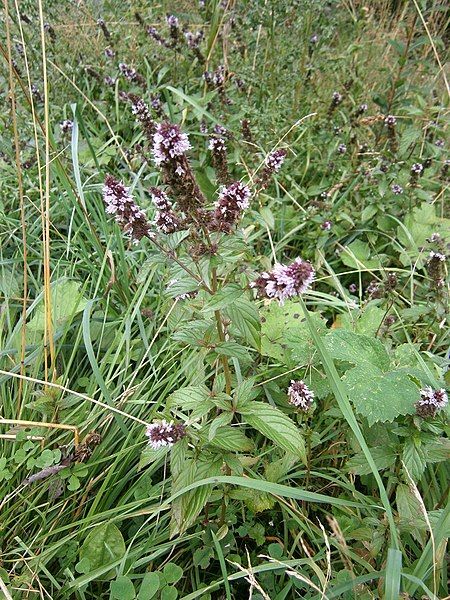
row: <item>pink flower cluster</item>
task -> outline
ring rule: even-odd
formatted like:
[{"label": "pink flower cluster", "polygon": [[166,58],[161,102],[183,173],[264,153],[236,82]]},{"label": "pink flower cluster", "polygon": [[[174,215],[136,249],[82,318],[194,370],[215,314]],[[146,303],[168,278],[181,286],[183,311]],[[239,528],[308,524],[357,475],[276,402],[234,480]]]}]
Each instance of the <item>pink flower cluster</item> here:
[{"label": "pink flower cluster", "polygon": [[289,401],[291,404],[305,412],[307,412],[311,406],[314,401],[314,392],[308,388],[308,386],[301,380],[297,381],[291,380],[291,383],[288,389],[288,393]]},{"label": "pink flower cluster", "polygon": [[433,416],[440,410],[442,410],[448,403],[448,396],[444,389],[433,390],[430,386],[427,386],[420,391],[420,399],[415,406],[417,414],[422,417]]},{"label": "pink flower cluster", "polygon": [[215,206],[213,221],[215,225],[215,229],[222,231],[230,231],[232,227],[239,219],[243,211],[249,207],[249,202],[251,195],[250,189],[243,183],[236,181],[227,186],[222,188]]},{"label": "pink flower cluster", "polygon": [[127,235],[132,239],[133,243],[137,243],[145,236],[149,234],[150,225],[145,214],[134,201],[127,187],[110,175],[107,175],[103,189],[103,199],[106,206],[106,213],[114,215],[116,221]]},{"label": "pink flower cluster", "polygon": [[157,209],[154,222],[157,229],[166,234],[175,232],[179,227],[180,223],[172,208],[172,204],[166,193],[158,188],[154,187],[150,189],[153,202]]},{"label": "pink flower cluster", "polygon": [[265,165],[266,169],[272,173],[277,173],[281,168],[285,159],[286,155],[286,150],[282,149],[278,149],[268,154],[265,161]]},{"label": "pink flower cluster", "polygon": [[153,137],[153,146],[152,150],[156,166],[157,165],[173,160],[184,155],[191,147],[187,134],[183,133],[178,125],[166,121],[157,126],[156,132]]},{"label": "pink flower cluster", "polygon": [[186,427],[182,424],[175,424],[171,421],[162,420],[151,424],[147,427],[146,434],[149,439],[148,443],[154,451],[164,447],[170,447],[172,446],[186,435]]},{"label": "pink flower cluster", "polygon": [[270,272],[263,272],[251,285],[258,290],[259,296],[270,298],[275,298],[282,304],[289,298],[303,294],[311,284],[314,279],[315,271],[311,263],[300,258],[296,258],[290,265],[276,264]]}]

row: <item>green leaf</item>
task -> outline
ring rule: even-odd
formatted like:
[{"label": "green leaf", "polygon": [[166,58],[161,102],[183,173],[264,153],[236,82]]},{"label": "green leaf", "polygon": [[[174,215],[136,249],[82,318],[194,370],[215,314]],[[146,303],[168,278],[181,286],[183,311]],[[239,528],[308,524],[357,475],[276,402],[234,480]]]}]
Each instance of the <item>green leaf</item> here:
[{"label": "green leaf", "polygon": [[342,262],[347,266],[353,269],[359,270],[377,268],[379,265],[379,260],[370,258],[370,248],[368,244],[359,240],[355,240],[347,246],[345,248],[341,255]]},{"label": "green leaf", "polygon": [[250,344],[259,351],[261,347],[261,328],[258,310],[254,304],[245,298],[240,297],[226,308],[226,313],[231,321],[232,326],[235,326],[240,334],[246,342]]},{"label": "green leaf", "polygon": [[[82,295],[80,291],[80,283],[69,280],[61,280],[54,283],[51,288],[51,296],[52,318],[54,327],[59,327],[63,325],[76,314],[84,310],[87,301]],[[33,331],[43,331],[45,328],[45,315],[43,302],[41,302],[36,309],[32,318],[27,324],[28,328]]]},{"label": "green leaf", "polygon": [[141,453],[137,471],[139,471],[150,464],[162,459],[168,452],[169,447],[163,447],[155,450],[148,445]]},{"label": "green leaf", "polygon": [[382,370],[387,370],[390,365],[390,359],[386,350],[380,340],[371,337],[340,329],[336,329],[329,333],[324,339],[324,344],[326,349],[334,359],[359,365],[363,363],[369,363],[377,367]]},{"label": "green leaf", "polygon": [[7,299],[19,296],[20,292],[20,285],[19,283],[21,276],[17,273],[10,269],[5,266],[3,266],[0,272],[0,296],[3,295]]},{"label": "green leaf", "polygon": [[[95,526],[87,536],[80,549],[80,560],[84,562],[89,560],[89,572],[106,566],[123,557],[125,553],[126,549],[122,534],[115,524],[111,523],[103,523],[105,524]],[[113,578],[116,570],[112,569],[97,579],[106,580]]]},{"label": "green leaf", "polygon": [[395,548],[389,548],[388,553],[385,576],[384,599],[387,600],[397,600],[400,596],[400,589],[402,569],[402,555],[401,551]]},{"label": "green leaf", "polygon": [[250,402],[241,412],[248,424],[257,430],[286,451],[300,457],[302,461],[306,462],[305,444],[298,428],[294,422],[286,415],[277,408],[262,402]]},{"label": "green leaf", "polygon": [[173,586],[165,586],[161,591],[161,600],[176,600],[178,597],[178,590]]},{"label": "green leaf", "polygon": [[226,286],[213,295],[211,300],[204,305],[201,312],[205,313],[222,309],[232,303],[241,296],[243,295],[243,291],[241,287],[234,284],[231,284]]},{"label": "green leaf", "polygon": [[[282,307],[276,300],[260,310],[261,330],[261,353],[285,364],[289,364],[293,359],[303,364],[310,362],[315,351],[314,345],[307,325],[302,313],[301,307],[297,301],[289,300]],[[320,333],[324,333],[326,329],[326,324],[317,313],[309,313]]]},{"label": "green leaf", "polygon": [[172,584],[170,583],[175,583],[180,580],[183,575],[183,569],[179,566],[174,563],[169,562],[165,566],[163,570],[164,577],[167,583]]},{"label": "green leaf", "polygon": [[208,437],[208,441],[210,441],[216,436],[217,430],[221,427],[229,424],[233,418],[233,414],[230,412],[226,413],[223,413],[214,418],[209,428]]},{"label": "green leaf", "polygon": [[136,597],[134,586],[132,582],[129,577],[123,575],[117,577],[116,580],[112,581],[110,585],[110,589],[111,593],[110,598],[120,600],[134,600]]},{"label": "green leaf", "polygon": [[238,426],[233,427],[220,427],[216,432],[214,437],[208,442],[213,446],[224,450],[240,452],[244,452],[252,450],[254,446],[252,440],[248,439]]},{"label": "green leaf", "polygon": [[246,348],[236,342],[232,341],[227,341],[216,344],[215,351],[217,354],[226,356],[234,358],[245,361],[251,361],[250,356]]},{"label": "green leaf", "polygon": [[[395,464],[397,454],[394,448],[387,446],[382,446],[378,447],[370,448],[371,454],[377,468],[380,471],[388,468]],[[357,475],[365,475],[369,474],[373,471],[368,463],[364,453],[361,452],[356,454],[347,461],[346,466],[349,472],[351,472]]]},{"label": "green leaf", "polygon": [[392,421],[400,415],[413,414],[415,410],[414,404],[419,398],[419,389],[410,379],[406,373],[399,371],[384,373],[377,367],[369,364],[365,364],[347,371],[343,379],[350,398],[357,412],[367,418],[370,426],[377,422]]},{"label": "green leaf", "polygon": [[211,391],[204,385],[199,385],[197,386],[189,386],[179,389],[170,395],[168,399],[168,406],[175,405],[186,410],[193,410],[204,409],[204,415],[212,408],[214,408],[214,404],[211,400]]},{"label": "green leaf", "polygon": [[340,316],[339,323],[342,328],[362,334],[370,336],[375,336],[379,329],[386,315],[386,311],[375,305],[370,301],[363,309],[354,310],[350,313],[344,313]]},{"label": "green leaf", "polygon": [[426,468],[426,458],[425,456],[424,447],[419,439],[411,437],[405,439],[402,457],[403,462],[411,478],[416,482],[420,480]]},{"label": "green leaf", "polygon": [[159,589],[160,583],[160,579],[159,575],[155,572],[147,572],[145,574],[140,587],[138,595],[138,600],[150,600],[155,596]]},{"label": "green leaf", "polygon": [[[172,537],[176,534],[185,532],[188,528],[194,524],[198,516],[208,500],[213,486],[209,485],[197,488],[177,498],[172,504],[170,532]],[[173,470],[175,466],[171,462],[172,478],[172,493],[176,492],[185,487],[207,477],[218,475],[220,472],[222,464],[222,458],[210,455],[204,455],[197,459],[188,458],[184,460],[180,460],[176,467],[176,480],[173,479]]]}]

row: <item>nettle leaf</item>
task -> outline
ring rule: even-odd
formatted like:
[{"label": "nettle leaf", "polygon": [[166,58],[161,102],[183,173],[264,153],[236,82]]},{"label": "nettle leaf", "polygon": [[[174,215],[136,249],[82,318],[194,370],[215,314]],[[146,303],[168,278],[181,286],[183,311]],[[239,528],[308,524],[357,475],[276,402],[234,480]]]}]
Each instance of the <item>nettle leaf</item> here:
[{"label": "nettle leaf", "polygon": [[203,306],[202,311],[204,313],[210,312],[222,309],[232,303],[241,296],[243,295],[243,289],[239,286],[234,284],[226,285],[226,286],[213,295],[213,297]]},{"label": "nettle leaf", "polygon": [[240,297],[226,308],[226,312],[231,322],[232,326],[235,326],[246,342],[250,344],[260,352],[261,346],[261,327],[258,310],[254,304],[245,298]]},{"label": "nettle leaf", "polygon": [[362,334],[370,336],[375,336],[379,329],[386,315],[386,311],[371,302],[370,302],[362,309],[358,309],[351,311],[351,313],[342,313],[337,320],[339,327]]},{"label": "nettle leaf", "polygon": [[[83,572],[91,572],[106,566],[120,559],[124,556],[126,549],[123,537],[117,526],[112,523],[104,523],[93,528],[84,541],[80,549],[80,562],[89,567],[89,571]],[[112,579],[115,575],[115,570],[111,569],[102,575],[96,578],[100,580],[107,580]]]},{"label": "nettle leaf", "polygon": [[217,429],[217,430],[214,436],[209,442],[212,446],[225,450],[235,452],[246,452],[251,451],[254,447],[253,441],[245,435],[241,428],[237,427],[224,426]]},{"label": "nettle leaf", "polygon": [[296,424],[290,418],[277,408],[265,403],[256,401],[247,404],[241,412],[247,423],[283,449],[285,451],[300,457],[302,461],[306,462],[305,446],[303,438]]},{"label": "nettle leaf", "polygon": [[[286,343],[291,352],[291,358],[295,361],[297,365],[306,365],[313,364],[319,360],[314,342],[310,332],[310,329],[306,321],[297,324],[286,332]],[[316,330],[320,335],[324,335],[327,330],[325,321],[316,313],[310,313],[312,323]]]},{"label": "nettle leaf", "polygon": [[343,379],[348,391],[349,396],[357,412],[367,418],[369,425],[379,422],[392,421],[400,415],[414,414],[415,410],[414,404],[419,400],[419,389],[411,380],[406,373],[399,371],[393,371],[384,373],[377,367],[367,363],[354,368],[347,371]]},{"label": "nettle leaf", "polygon": [[[387,446],[376,447],[370,448],[371,455],[379,471],[385,470],[395,464],[397,454],[394,447]],[[373,472],[372,471],[363,452],[359,452],[349,459],[346,464],[348,471],[357,475],[367,475]]]},{"label": "nettle leaf", "polygon": [[[305,364],[310,361],[314,352],[314,347],[309,330],[303,315],[301,306],[294,300],[288,301],[281,307],[278,302],[274,301],[260,310],[261,330],[261,353],[285,364],[291,364],[293,360],[301,362]],[[317,313],[309,313],[319,332],[325,332],[326,324]],[[296,358],[292,356],[293,350]]]},{"label": "nettle leaf", "polygon": [[375,366],[382,370],[387,370],[390,365],[390,358],[385,348],[380,340],[364,335],[340,329],[336,329],[329,333],[324,339],[324,345],[333,358],[337,360],[348,362],[358,365],[367,363]]}]

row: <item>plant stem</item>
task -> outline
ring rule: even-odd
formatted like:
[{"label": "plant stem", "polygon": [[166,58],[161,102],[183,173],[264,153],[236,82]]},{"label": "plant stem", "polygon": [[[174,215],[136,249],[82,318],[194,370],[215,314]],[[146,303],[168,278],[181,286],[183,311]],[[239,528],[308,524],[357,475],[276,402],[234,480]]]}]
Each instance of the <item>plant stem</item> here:
[{"label": "plant stem", "polygon": [[[222,354],[221,360],[223,367],[225,379],[226,389],[226,393],[229,395],[231,392],[232,387],[231,382],[231,372],[229,367],[228,358]],[[220,310],[214,311],[214,312],[218,334],[221,342],[225,341],[225,333],[223,327]],[[217,290],[217,271],[215,267],[212,270],[212,293],[214,294]]]}]

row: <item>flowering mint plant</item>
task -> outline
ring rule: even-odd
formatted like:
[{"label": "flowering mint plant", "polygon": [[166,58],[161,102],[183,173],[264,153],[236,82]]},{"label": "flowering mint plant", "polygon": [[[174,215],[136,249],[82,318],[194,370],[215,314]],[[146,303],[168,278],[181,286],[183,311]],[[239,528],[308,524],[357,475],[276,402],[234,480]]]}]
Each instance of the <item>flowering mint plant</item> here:
[{"label": "flowering mint plant", "polygon": [[[246,216],[258,207],[258,195],[270,185],[271,178],[280,172],[287,153],[281,148],[268,153],[261,170],[247,180],[232,178],[228,169],[226,143],[230,133],[223,127],[217,124],[205,142],[205,151],[212,153],[218,184],[214,197],[207,197],[200,187],[191,162],[192,143],[179,124],[164,120],[155,123],[149,106],[136,94],[123,94],[142,129],[148,145],[145,153],[161,174],[161,184],[147,188],[145,211],[138,206],[125,184],[108,175],[105,180],[103,194],[106,212],[114,216],[117,223],[133,244],[146,242],[165,257],[167,266],[167,294],[183,306],[184,319],[174,333],[176,339],[200,353],[206,374],[206,384],[177,390],[171,395],[162,411],[154,415],[145,433],[148,439],[144,462],[153,460],[162,453],[171,452],[172,466],[186,464],[183,471],[172,470],[173,490],[208,475],[218,475],[225,465],[226,472],[240,474],[241,466],[235,455],[250,451],[254,444],[246,432],[255,429],[300,460],[305,460],[305,446],[301,430],[296,421],[298,413],[309,410],[315,394],[302,382],[285,383],[284,401],[289,410],[254,401],[252,353],[260,350],[260,327],[257,306],[262,300],[282,304],[288,299],[300,296],[312,285],[315,271],[311,263],[298,257],[259,275],[254,272],[251,257],[242,232]],[[191,515],[185,498],[182,512],[175,506],[172,521],[173,531],[184,530],[191,524],[207,500],[207,494]],[[214,85],[220,85],[225,72],[219,68],[212,76]],[[182,242],[174,245],[172,236],[181,234]],[[177,27],[176,21],[167,19],[172,30]]]}]

